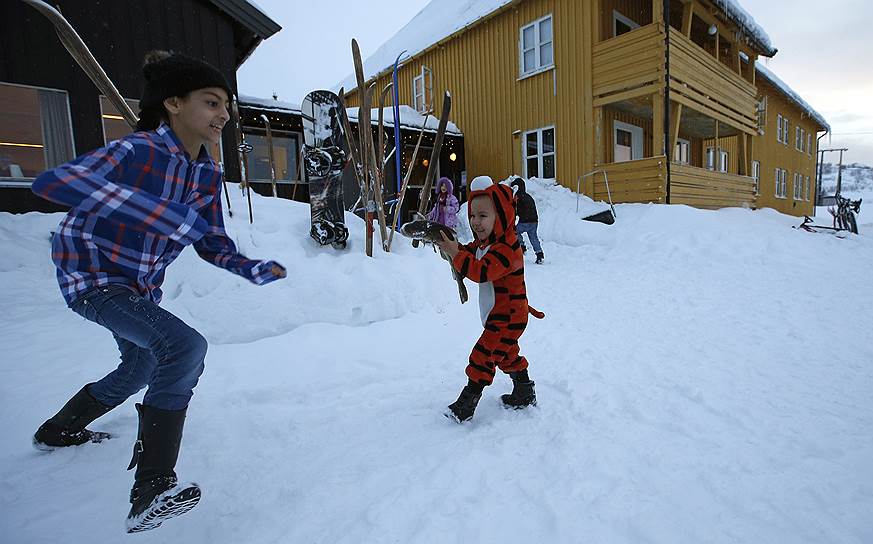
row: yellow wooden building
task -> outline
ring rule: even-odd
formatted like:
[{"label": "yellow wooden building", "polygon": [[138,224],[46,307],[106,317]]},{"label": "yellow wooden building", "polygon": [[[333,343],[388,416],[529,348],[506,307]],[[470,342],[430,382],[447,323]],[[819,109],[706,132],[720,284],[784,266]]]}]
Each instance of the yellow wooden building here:
[{"label": "yellow wooden building", "polygon": [[[401,102],[421,110],[438,109],[444,89],[453,95],[452,119],[464,133],[468,177],[484,174],[500,179],[512,174],[553,178],[600,201],[606,199],[606,178],[615,202],[680,203],[709,208],[728,206],[767,206],[798,215],[812,213],[817,135],[828,128],[826,122],[756,60],[777,53],[764,31],[734,0],[486,0],[470,3],[433,1],[365,62],[365,70],[380,90],[391,80],[391,60],[405,48],[411,51],[397,78]],[[344,82],[348,106],[359,105],[358,91],[351,78]]]}]

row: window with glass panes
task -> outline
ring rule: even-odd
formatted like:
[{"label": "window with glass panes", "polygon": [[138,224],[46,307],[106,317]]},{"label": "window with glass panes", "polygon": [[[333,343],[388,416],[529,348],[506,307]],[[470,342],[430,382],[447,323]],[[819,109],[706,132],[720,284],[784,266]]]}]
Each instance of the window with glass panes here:
[{"label": "window with glass panes", "polygon": [[805,180],[804,200],[809,202],[810,198],[810,191],[811,187],[810,185],[811,181],[809,176],[805,176]]},{"label": "window with glass panes", "polygon": [[755,195],[760,194],[760,161],[752,161],[751,166],[751,174],[755,181]]},{"label": "window with glass panes", "polygon": [[802,190],[803,176],[795,171],[793,179],[793,200],[802,200]]},{"label": "window with glass panes", "polygon": [[676,145],[674,149],[674,162],[685,164],[689,164],[690,160],[690,141],[681,138],[677,140]]},{"label": "window with glass panes", "polygon": [[782,143],[786,145],[788,145],[789,141],[788,139],[789,135],[789,126],[790,124],[788,119],[787,118],[783,118],[783,138]]},{"label": "window with glass panes", "polygon": [[781,114],[777,114],[777,129],[776,133],[778,143],[782,143],[782,137],[783,133],[782,129],[783,123],[783,118]]},{"label": "window with glass panes", "polygon": [[44,170],[57,166],[74,158],[74,148],[68,96],[66,91],[0,83],[0,178],[34,178]]},{"label": "window with glass panes", "polygon": [[552,15],[548,15],[521,28],[519,41],[520,59],[520,74],[525,75],[554,65],[553,49]]},{"label": "window with glass panes", "polygon": [[523,139],[523,145],[525,172],[525,177],[535,177],[551,179],[555,178],[555,148],[554,127],[548,127],[530,131],[525,133]]},{"label": "window with glass panes", "polygon": [[416,111],[423,113],[431,110],[432,96],[432,71],[425,66],[422,66],[420,74],[413,79],[413,100]]}]

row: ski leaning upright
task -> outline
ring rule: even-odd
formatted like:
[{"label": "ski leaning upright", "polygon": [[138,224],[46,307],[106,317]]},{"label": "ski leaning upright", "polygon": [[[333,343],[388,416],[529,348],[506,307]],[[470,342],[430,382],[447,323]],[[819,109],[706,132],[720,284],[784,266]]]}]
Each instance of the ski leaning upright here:
[{"label": "ski leaning upright", "polygon": [[308,185],[311,211],[311,225],[310,236],[321,245],[329,244],[338,249],[345,248],[349,230],[344,226],[344,214],[342,176],[348,150],[346,139],[342,126],[340,99],[332,91],[318,90],[310,93],[304,99],[301,106],[303,122],[304,144],[303,161]]},{"label": "ski leaning upright", "polygon": [[[425,216],[429,208],[430,196],[434,178],[436,174],[442,144],[447,127],[452,105],[452,99],[449,92],[445,90],[439,121],[437,132],[435,136],[432,150],[424,183],[421,190],[418,211],[419,216]],[[419,241],[413,239],[413,246],[418,247]]]}]

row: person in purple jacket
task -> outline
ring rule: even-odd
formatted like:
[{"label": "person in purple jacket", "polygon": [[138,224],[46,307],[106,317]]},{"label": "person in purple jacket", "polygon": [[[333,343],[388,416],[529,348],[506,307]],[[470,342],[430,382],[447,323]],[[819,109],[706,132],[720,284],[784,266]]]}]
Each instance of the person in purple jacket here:
[{"label": "person in purple jacket", "polygon": [[451,180],[446,177],[441,177],[437,183],[437,196],[435,205],[430,211],[427,216],[428,220],[442,224],[456,231],[458,222],[457,218],[457,214],[459,210],[459,204],[458,200],[453,193],[453,185]]},{"label": "person in purple jacket", "polygon": [[100,380],[85,385],[56,414],[41,425],[32,439],[37,449],[46,450],[100,441],[110,436],[84,427],[147,386],[141,405],[137,404],[139,431],[129,469],[136,468],[127,521],[128,533],[149,530],[197,505],[201,493],[196,483],[179,483],[175,471],[187,408],[203,368],[208,343],[201,334],[159,305],[165,269],[191,244],[202,259],[261,285],[286,276],[285,268],[275,262],[249,259],[240,254],[224,229],[220,194],[222,170],[207,153],[207,143],[220,143],[223,126],[227,123],[230,86],[222,73],[205,62],[179,54],[149,52],[143,70],[145,82],[136,132],[42,174],[32,184],[34,194],[72,208],[61,222],[52,240],[52,254],[62,295],[71,310],[109,330],[118,344],[122,363]]}]

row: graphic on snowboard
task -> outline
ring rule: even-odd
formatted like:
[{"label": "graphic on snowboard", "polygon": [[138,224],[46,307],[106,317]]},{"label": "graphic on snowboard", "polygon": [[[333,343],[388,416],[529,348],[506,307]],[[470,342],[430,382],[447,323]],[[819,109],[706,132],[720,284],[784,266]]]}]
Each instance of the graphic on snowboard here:
[{"label": "graphic on snowboard", "polygon": [[332,91],[318,90],[308,94],[301,103],[304,139],[303,157],[304,169],[309,189],[311,213],[311,225],[310,236],[321,245],[331,244],[335,248],[345,248],[349,230],[344,226],[344,214],[342,176],[348,150],[346,138],[341,123],[339,98]]}]

